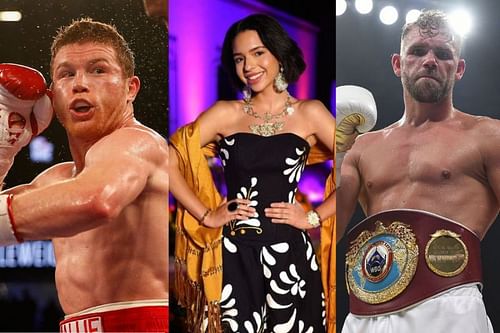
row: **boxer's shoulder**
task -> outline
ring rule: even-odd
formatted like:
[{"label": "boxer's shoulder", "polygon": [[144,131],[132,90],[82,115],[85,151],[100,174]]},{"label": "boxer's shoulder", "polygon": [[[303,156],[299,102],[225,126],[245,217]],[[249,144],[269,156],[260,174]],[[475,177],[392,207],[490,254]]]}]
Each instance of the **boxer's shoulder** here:
[{"label": "boxer's shoulder", "polygon": [[474,120],[474,125],[470,128],[474,135],[471,135],[482,156],[487,160],[491,161],[496,160],[498,161],[498,156],[500,156],[498,152],[498,148],[500,145],[500,120],[487,117],[476,117]]},{"label": "boxer's shoulder", "polygon": [[488,117],[489,116],[476,115],[465,113],[455,109],[454,115],[451,121],[459,124],[459,129],[462,130],[479,131],[481,132],[485,130],[490,131],[494,131],[498,132],[500,125],[500,120]]},{"label": "boxer's shoulder", "polygon": [[142,165],[145,162],[149,163],[152,167],[159,164],[163,164],[168,155],[168,146],[166,140],[155,132],[143,126],[128,126],[116,130],[96,142],[88,151],[85,157],[85,166],[99,165],[103,162],[108,161],[114,162],[119,161],[129,164],[136,161]]},{"label": "boxer's shoulder", "polygon": [[31,182],[30,186],[35,188],[49,185],[55,182],[72,178],[74,174],[74,162],[64,162],[52,166],[41,173]]},{"label": "boxer's shoulder", "polygon": [[133,126],[121,128],[122,129],[118,130],[123,132],[125,136],[132,135],[135,137],[143,137],[147,140],[152,139],[152,145],[158,145],[164,149],[167,149],[167,140],[157,132],[150,128],[139,123],[138,123]]},{"label": "boxer's shoulder", "polygon": [[355,144],[354,142],[353,148],[357,147],[365,149],[365,147],[367,147],[372,146],[378,142],[391,134],[391,130],[390,132],[387,128],[385,129],[384,129],[373,131],[368,132],[360,134],[356,139]]},{"label": "boxer's shoulder", "polygon": [[474,118],[470,121],[474,123],[474,129],[481,133],[488,134],[486,135],[492,134],[496,134],[494,135],[498,136],[500,132],[500,120],[484,116],[470,116]]},{"label": "boxer's shoulder", "polygon": [[102,146],[108,148],[126,146],[133,148],[139,145],[157,146],[159,143],[166,144],[166,139],[162,138],[158,133],[142,125],[135,125],[133,126],[128,126],[120,128],[105,136],[96,142],[95,146],[99,147]]},{"label": "boxer's shoulder", "polygon": [[484,116],[477,116],[459,112],[457,118],[458,125],[454,127],[458,135],[459,135],[469,144],[484,152],[491,150],[490,147],[495,147],[495,155],[498,146],[500,143],[500,120]]}]

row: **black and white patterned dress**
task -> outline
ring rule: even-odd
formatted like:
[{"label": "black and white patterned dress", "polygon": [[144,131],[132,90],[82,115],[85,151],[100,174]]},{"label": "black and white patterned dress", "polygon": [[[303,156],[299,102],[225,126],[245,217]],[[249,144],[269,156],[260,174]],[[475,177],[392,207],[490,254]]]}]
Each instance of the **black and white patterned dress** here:
[{"label": "black and white patterned dress", "polygon": [[247,220],[232,221],[223,228],[223,289],[221,301],[222,323],[225,332],[269,332],[282,333],[289,332],[308,333],[325,332],[325,320],[324,297],[318,263],[308,233],[285,224],[274,224],[265,216],[264,209],[274,202],[293,202],[299,180],[305,165],[309,151],[308,142],[293,133],[285,133],[267,137],[241,132],[229,136],[220,141],[220,154],[223,165],[228,191],[228,201],[237,197],[251,200],[251,205],[256,209],[258,216]]}]

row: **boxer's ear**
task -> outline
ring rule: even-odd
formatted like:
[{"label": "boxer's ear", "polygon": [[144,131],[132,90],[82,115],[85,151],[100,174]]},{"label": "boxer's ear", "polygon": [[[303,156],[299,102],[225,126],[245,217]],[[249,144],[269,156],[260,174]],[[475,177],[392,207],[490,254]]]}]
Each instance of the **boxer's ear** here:
[{"label": "boxer's ear", "polygon": [[128,85],[127,102],[133,102],[140,89],[140,80],[137,76],[133,76],[127,79],[128,83]]},{"label": "boxer's ear", "polygon": [[391,58],[391,62],[393,70],[393,71],[397,77],[401,77],[401,58],[400,54],[393,54]]},{"label": "boxer's ear", "polygon": [[458,63],[457,68],[455,75],[455,80],[459,80],[463,77],[465,70],[466,66],[465,61],[464,59],[460,59]]}]

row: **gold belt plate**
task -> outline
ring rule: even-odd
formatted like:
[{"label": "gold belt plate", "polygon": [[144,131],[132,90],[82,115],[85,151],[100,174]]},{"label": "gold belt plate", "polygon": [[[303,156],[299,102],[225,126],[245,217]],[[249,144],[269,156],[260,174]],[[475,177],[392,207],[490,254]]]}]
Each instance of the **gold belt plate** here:
[{"label": "gold belt plate", "polygon": [[395,220],[388,226],[377,220],[374,231],[365,230],[358,235],[355,240],[351,242],[346,257],[346,271],[348,290],[364,303],[377,304],[391,300],[404,291],[411,281],[416,272],[419,251],[415,234],[410,225]]}]

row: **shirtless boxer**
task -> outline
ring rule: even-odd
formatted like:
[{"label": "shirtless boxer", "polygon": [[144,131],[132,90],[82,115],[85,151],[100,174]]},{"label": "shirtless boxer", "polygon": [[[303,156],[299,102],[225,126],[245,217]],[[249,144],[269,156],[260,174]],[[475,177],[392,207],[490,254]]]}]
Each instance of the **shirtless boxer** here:
[{"label": "shirtless boxer", "polygon": [[[337,231],[342,236],[359,200],[368,218],[351,229],[348,234],[350,246],[347,255],[346,275],[350,294],[350,313],[346,319],[342,332],[492,332],[479,288],[481,281],[479,243],[499,213],[500,185],[500,120],[469,115],[454,108],[452,96],[453,86],[464,75],[465,63],[460,57],[461,38],[451,30],[444,14],[437,11],[424,11],[416,22],[404,25],[400,53],[392,56],[393,71],[402,81],[405,110],[402,119],[384,129],[359,136],[346,155],[341,168],[341,184],[338,193]],[[351,130],[343,133],[355,136],[358,132]]]},{"label": "shirtless boxer", "polygon": [[56,258],[56,282],[60,303],[67,316],[61,324],[61,332],[168,332],[168,267],[167,244],[168,207],[167,148],[166,140],[134,119],[133,102],[139,90],[140,82],[134,74],[134,57],[126,42],[114,27],[87,19],[81,19],[59,30],[52,46],[51,74],[52,78],[53,107],[58,118],[66,130],[73,161],[56,165],[39,175],[32,183],[8,190],[0,195],[0,233],[1,245],[27,240],[52,239]]}]

